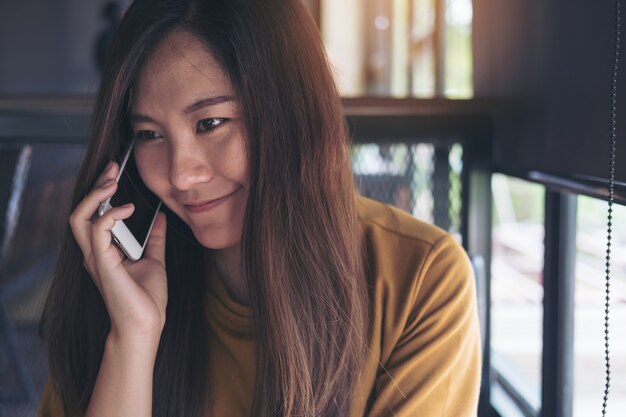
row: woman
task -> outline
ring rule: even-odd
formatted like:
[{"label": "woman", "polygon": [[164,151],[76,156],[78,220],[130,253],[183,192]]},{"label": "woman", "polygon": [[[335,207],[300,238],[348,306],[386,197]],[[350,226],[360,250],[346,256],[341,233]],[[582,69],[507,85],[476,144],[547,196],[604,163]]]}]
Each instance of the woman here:
[{"label": "woman", "polygon": [[[75,191],[70,227],[41,323],[49,339],[51,377],[41,404],[41,416],[417,416],[475,416],[480,370],[478,329],[472,277],[464,251],[446,233],[380,203],[357,198],[351,177],[347,138],[340,105],[316,27],[298,0],[136,0],[129,8],[114,41],[94,111],[93,132]],[[134,157],[144,183],[163,200],[167,212],[158,216],[142,259],[134,263],[126,260],[111,241],[110,228],[132,214],[133,206],[114,208],[98,219],[92,218],[100,203],[116,192],[117,158],[132,137],[135,141]]]}]

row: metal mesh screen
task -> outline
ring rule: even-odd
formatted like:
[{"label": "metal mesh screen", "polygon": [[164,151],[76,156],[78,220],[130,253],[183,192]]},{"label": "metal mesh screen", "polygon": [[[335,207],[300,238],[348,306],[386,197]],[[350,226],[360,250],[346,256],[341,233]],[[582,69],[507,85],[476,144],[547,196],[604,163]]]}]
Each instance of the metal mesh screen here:
[{"label": "metal mesh screen", "polygon": [[462,188],[461,174],[463,167],[463,147],[459,144],[448,146],[437,146],[431,143],[364,143],[352,145],[352,157],[353,171],[358,188],[362,195],[391,204],[410,213],[419,219],[436,225],[460,237],[462,202],[461,196]]}]

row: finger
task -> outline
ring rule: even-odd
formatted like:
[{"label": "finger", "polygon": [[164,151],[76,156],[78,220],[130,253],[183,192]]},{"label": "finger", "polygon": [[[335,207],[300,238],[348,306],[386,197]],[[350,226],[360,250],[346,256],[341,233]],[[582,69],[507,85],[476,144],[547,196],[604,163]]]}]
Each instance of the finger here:
[{"label": "finger", "polygon": [[119,245],[116,244],[112,246],[115,248],[115,249],[120,259],[124,259],[126,258],[126,254],[123,251],[119,246]]},{"label": "finger", "polygon": [[97,177],[96,181],[94,186],[96,187],[100,186],[108,181],[112,179],[116,179],[118,174],[119,168],[118,164],[113,161],[109,161],[102,173]]},{"label": "finger", "polygon": [[165,254],[166,232],[166,217],[163,212],[159,212],[155,220],[154,224],[147,242],[145,253],[146,258],[150,258],[158,261],[163,265],[165,265]]},{"label": "finger", "polygon": [[100,203],[113,195],[117,188],[117,184],[114,180],[110,180],[99,187],[94,188],[76,207],[70,216],[69,221],[72,232],[85,257],[89,257],[91,253],[91,241],[92,219],[94,214],[98,209]]},{"label": "finger", "polygon": [[93,224],[91,240],[92,247],[95,263],[111,261],[121,261],[124,256],[120,257],[117,251],[117,247],[113,246],[111,232],[117,221],[127,219],[134,212],[134,205],[127,204],[123,206],[114,208],[108,211]]}]

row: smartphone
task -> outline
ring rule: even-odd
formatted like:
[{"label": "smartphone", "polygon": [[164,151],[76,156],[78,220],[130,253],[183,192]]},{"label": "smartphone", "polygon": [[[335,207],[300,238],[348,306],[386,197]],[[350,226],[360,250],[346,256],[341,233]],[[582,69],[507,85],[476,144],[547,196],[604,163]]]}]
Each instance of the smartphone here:
[{"label": "smartphone", "polygon": [[131,202],[136,208],[129,218],[117,221],[112,230],[112,238],[130,260],[137,261],[142,255],[157,214],[161,205],[160,199],[148,189],[140,178],[133,153],[134,141],[131,141],[120,163],[120,170],[117,178],[118,186],[116,193],[100,205],[98,212],[100,216],[112,208],[121,206]]}]

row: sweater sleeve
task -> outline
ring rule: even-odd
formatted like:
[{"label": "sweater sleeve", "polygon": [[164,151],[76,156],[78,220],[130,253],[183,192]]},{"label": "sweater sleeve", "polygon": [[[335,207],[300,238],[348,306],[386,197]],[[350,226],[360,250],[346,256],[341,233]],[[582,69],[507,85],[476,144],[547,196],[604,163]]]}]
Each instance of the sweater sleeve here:
[{"label": "sweater sleeve", "polygon": [[465,252],[450,235],[436,242],[414,277],[409,304],[406,308],[406,319],[396,325],[402,329],[393,349],[377,375],[373,400],[369,408],[369,417],[476,417],[481,367],[481,354],[475,285],[472,270]]}]

